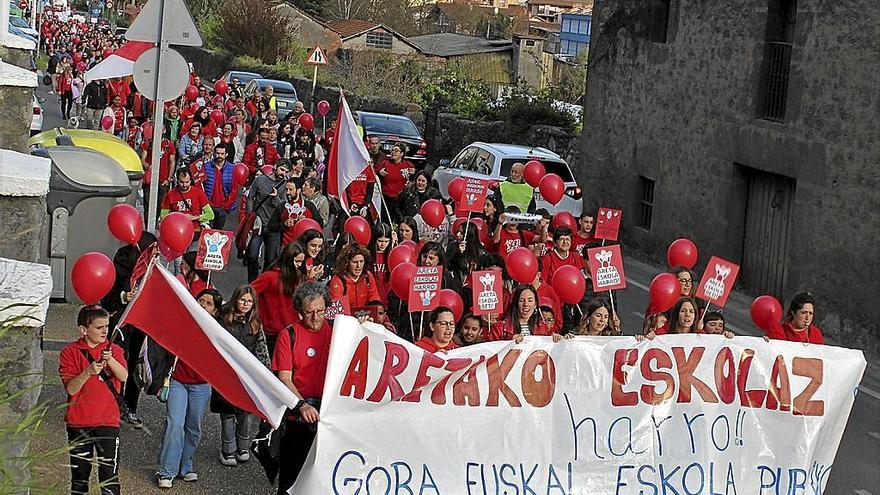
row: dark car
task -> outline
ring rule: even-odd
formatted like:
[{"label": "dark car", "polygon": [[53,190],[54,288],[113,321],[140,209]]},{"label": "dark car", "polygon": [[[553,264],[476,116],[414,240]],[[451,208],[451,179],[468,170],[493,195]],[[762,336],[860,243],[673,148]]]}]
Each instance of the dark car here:
[{"label": "dark car", "polygon": [[382,143],[382,150],[389,155],[392,145],[397,142],[401,142],[407,145],[406,159],[411,161],[419,169],[423,169],[427,158],[427,144],[415,124],[408,118],[404,116],[369,112],[358,111],[356,114],[360,125],[364,128],[365,140],[373,136],[379,137]]},{"label": "dark car", "polygon": [[262,93],[267,86],[273,86],[273,94],[276,100],[276,112],[280,120],[284,119],[287,114],[294,109],[294,104],[299,100],[295,89],[291,83],[285,81],[270,79],[256,78],[249,81],[245,86],[243,93],[245,99],[249,99],[258,88]]}]

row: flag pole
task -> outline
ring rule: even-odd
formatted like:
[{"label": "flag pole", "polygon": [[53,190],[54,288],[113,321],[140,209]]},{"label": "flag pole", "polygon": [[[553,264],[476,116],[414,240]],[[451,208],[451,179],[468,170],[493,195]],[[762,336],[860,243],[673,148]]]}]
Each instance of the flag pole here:
[{"label": "flag pole", "polygon": [[[375,169],[374,165],[372,161],[370,161],[369,164],[371,170],[376,178],[376,184],[379,190],[380,197],[383,208],[389,221],[389,225],[393,227],[393,222],[390,216],[390,211],[386,202],[385,201],[381,186],[379,177]],[[379,215],[381,223],[381,211]]]}]

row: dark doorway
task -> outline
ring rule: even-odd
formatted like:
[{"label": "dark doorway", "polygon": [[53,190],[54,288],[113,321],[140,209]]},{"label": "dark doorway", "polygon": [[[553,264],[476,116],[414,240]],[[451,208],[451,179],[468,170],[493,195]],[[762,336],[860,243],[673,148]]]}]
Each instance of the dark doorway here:
[{"label": "dark doorway", "polygon": [[789,240],[796,186],[796,181],[791,178],[746,167],[742,167],[746,179],[747,191],[741,282],[746,291],[756,294],[770,294],[779,298],[783,297],[789,266]]}]

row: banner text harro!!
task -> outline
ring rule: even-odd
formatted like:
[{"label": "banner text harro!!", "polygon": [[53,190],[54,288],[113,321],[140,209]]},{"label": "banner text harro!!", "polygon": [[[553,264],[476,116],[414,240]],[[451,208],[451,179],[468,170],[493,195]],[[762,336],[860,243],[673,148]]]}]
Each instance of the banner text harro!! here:
[{"label": "banner text harro!!", "polygon": [[[376,494],[462,494],[475,495],[588,494],[642,495],[822,494],[865,363],[860,353],[844,349],[708,336],[670,336],[637,345],[633,338],[580,338],[555,344],[548,338],[527,338],[521,345],[498,341],[439,355],[429,354],[372,326],[359,327],[348,319],[336,324],[313,466],[306,467],[293,493]],[[829,374],[825,362],[834,362],[835,373]]]}]

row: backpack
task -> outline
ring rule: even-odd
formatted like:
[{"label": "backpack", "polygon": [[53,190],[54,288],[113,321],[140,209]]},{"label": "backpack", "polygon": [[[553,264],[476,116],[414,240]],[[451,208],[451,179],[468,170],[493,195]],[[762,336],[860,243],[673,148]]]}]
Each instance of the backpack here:
[{"label": "backpack", "polygon": [[144,341],[136,357],[134,380],[137,385],[148,395],[158,395],[162,388],[164,383],[170,376],[173,371],[175,360],[174,356],[147,336]]}]

